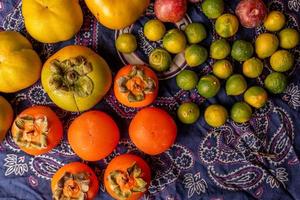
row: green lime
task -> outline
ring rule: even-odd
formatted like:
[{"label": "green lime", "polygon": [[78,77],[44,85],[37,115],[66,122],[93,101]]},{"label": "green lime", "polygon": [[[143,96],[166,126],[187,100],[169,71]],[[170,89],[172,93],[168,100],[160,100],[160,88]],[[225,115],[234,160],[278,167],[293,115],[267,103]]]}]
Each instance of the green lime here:
[{"label": "green lime", "polygon": [[176,77],[176,82],[179,88],[183,89],[184,90],[190,90],[196,87],[198,82],[198,78],[197,74],[193,71],[189,70],[182,70]]},{"label": "green lime", "polygon": [[187,37],[188,42],[191,44],[195,44],[200,42],[206,38],[207,37],[207,33],[205,28],[203,24],[199,23],[190,23],[192,24],[188,24],[185,29],[185,33]]},{"label": "green lime", "polygon": [[231,56],[236,60],[242,62],[240,61],[244,61],[252,57],[253,53],[254,53],[254,49],[251,43],[243,40],[236,40],[233,44],[231,52]]},{"label": "green lime", "polygon": [[200,110],[197,104],[190,102],[188,103],[184,103],[180,105],[177,111],[177,115],[180,121],[185,124],[192,124],[196,122],[199,118],[200,114]]},{"label": "green lime", "polygon": [[223,13],[224,9],[224,1],[222,0],[204,0],[201,7],[204,14],[210,19],[215,19],[217,18]]},{"label": "green lime", "polygon": [[247,83],[245,79],[242,75],[238,74],[233,74],[235,75],[230,76],[226,82],[226,93],[227,95],[231,95],[236,96],[241,94],[245,92],[247,88]]},{"label": "green lime", "polygon": [[160,72],[161,72],[165,71],[169,69],[172,61],[171,55],[165,50],[160,48],[156,48],[150,53],[149,58],[149,63],[151,67],[152,68],[157,71]]},{"label": "green lime", "polygon": [[216,31],[221,37],[226,38],[230,37],[234,35],[235,35],[238,30],[239,24],[239,22],[236,16],[231,14],[223,14],[216,20],[215,27]]},{"label": "green lime", "polygon": [[216,59],[223,59],[227,57],[230,53],[231,49],[230,44],[224,39],[218,39],[220,40],[213,41],[210,47],[210,54],[211,58]]},{"label": "green lime", "polygon": [[243,73],[246,77],[251,78],[256,78],[260,76],[263,70],[263,64],[261,60],[257,58],[253,57],[247,60],[243,63]]},{"label": "green lime", "polygon": [[270,92],[274,94],[279,94],[284,92],[287,86],[287,81],[288,83],[287,76],[282,73],[276,72],[272,72],[274,73],[269,74],[266,78],[264,82],[265,88]]},{"label": "green lime", "polygon": [[263,33],[258,36],[255,42],[255,48],[257,56],[262,59],[269,57],[276,51],[279,45],[279,42],[277,37],[276,36],[276,35],[269,33]]},{"label": "green lime", "polygon": [[218,79],[213,75],[208,75],[201,77],[199,82],[197,86],[197,89],[200,95],[206,98],[210,98],[214,96],[219,92],[220,88],[220,83]]},{"label": "green lime", "polygon": [[285,24],[285,21],[286,19],[283,13],[279,11],[271,11],[268,15],[265,21],[264,22],[264,26],[268,31],[275,32],[281,30]]},{"label": "green lime", "polygon": [[185,53],[185,59],[187,63],[190,67],[193,67],[198,66],[202,64],[206,61],[208,57],[208,53],[206,49],[206,48],[203,47],[196,44],[194,44],[186,48]]},{"label": "green lime", "polygon": [[250,120],[252,115],[252,110],[250,106],[247,103],[243,102],[238,102],[234,104],[231,109],[231,119],[236,122],[239,123],[244,123]]},{"label": "green lime", "polygon": [[186,38],[183,32],[178,29],[170,29],[163,38],[163,46],[166,50],[170,52],[170,53],[177,54],[183,51],[186,47]]},{"label": "green lime", "polygon": [[163,23],[160,21],[156,19],[151,19],[153,20],[149,20],[144,26],[144,34],[147,39],[151,41],[157,41],[161,39],[164,35],[166,31],[166,29]]},{"label": "green lime", "polygon": [[136,39],[134,35],[129,33],[125,33],[123,34],[118,36],[117,40],[116,38],[116,43],[115,43],[117,50],[123,53],[130,53],[134,52],[137,48],[137,43]]},{"label": "green lime", "polygon": [[250,105],[255,108],[259,108],[263,107],[266,103],[268,98],[267,92],[261,87],[257,86],[251,86],[244,94],[244,98],[245,102],[246,102]]},{"label": "green lime", "polygon": [[204,114],[204,118],[207,124],[213,127],[219,127],[225,124],[227,120],[228,116],[228,112],[227,111],[223,106],[215,104],[214,104],[207,107]]},{"label": "green lime", "polygon": [[291,28],[287,28],[280,31],[279,35],[280,43],[280,47],[284,48],[285,49],[291,49],[295,47],[299,44],[299,32],[296,30]]},{"label": "green lime", "polygon": [[215,62],[212,67],[213,68],[213,72],[218,78],[223,79],[227,79],[233,72],[233,67],[231,63],[227,60],[220,60],[216,62]]},{"label": "green lime", "polygon": [[271,56],[270,60],[270,64],[273,70],[280,72],[284,72],[289,70],[293,67],[294,61],[294,57],[289,51],[285,50],[278,50]]}]

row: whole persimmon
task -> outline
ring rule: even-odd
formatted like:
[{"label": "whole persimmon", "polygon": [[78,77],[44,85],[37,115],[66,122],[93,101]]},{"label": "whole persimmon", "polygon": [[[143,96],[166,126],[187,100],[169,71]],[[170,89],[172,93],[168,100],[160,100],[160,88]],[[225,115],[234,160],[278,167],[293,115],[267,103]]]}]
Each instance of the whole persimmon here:
[{"label": "whole persimmon", "polygon": [[22,150],[28,154],[33,155],[38,155],[46,153],[51,150],[60,143],[63,133],[63,127],[61,122],[57,115],[47,106],[34,106],[26,109],[17,116],[13,123],[11,130],[14,142],[20,147],[21,151]]},{"label": "whole persimmon", "polygon": [[145,153],[152,155],[156,155],[161,153],[165,151],[171,147],[175,141],[177,134],[177,127],[175,122],[171,116],[167,112],[159,108],[149,107],[141,110],[137,113],[131,122],[129,128],[129,134],[132,141],[137,147],[139,149]]},{"label": "whole persimmon", "polygon": [[51,183],[51,187],[53,196],[53,200],[70,199],[82,199],[91,200],[95,197],[98,192],[99,184],[97,177],[94,172],[90,167],[85,164],[78,162],[74,162],[65,165],[56,172],[52,178]]},{"label": "whole persimmon", "polygon": [[70,126],[68,130],[68,140],[72,148],[77,155],[84,160],[91,161],[96,161],[104,158],[110,154],[114,150],[118,143],[120,136],[118,127],[113,119],[107,114],[103,112],[99,111],[89,111],[82,114],[73,121]]},{"label": "whole persimmon", "polygon": [[136,200],[140,199],[147,190],[149,186],[151,178],[151,173],[150,168],[146,162],[141,158],[135,155],[129,154],[125,154],[116,157],[110,162],[105,171],[104,178],[104,184],[107,191],[114,199],[119,200]]},{"label": "whole persimmon", "polygon": [[115,78],[114,85],[114,93],[118,101],[124,105],[128,107],[142,107],[146,106],[150,104],[154,101],[157,96],[158,92],[158,79],[155,73],[151,69],[146,66],[142,65],[127,65],[119,70]]}]

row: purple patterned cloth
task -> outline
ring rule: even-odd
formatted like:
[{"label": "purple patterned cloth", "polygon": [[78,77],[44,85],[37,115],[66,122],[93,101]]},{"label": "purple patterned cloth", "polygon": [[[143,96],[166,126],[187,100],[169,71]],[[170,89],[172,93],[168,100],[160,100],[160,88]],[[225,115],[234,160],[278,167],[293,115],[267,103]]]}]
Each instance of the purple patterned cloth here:
[{"label": "purple patterned cloth", "polygon": [[[105,191],[102,180],[103,170],[110,160],[117,155],[130,152],[140,155],[148,161],[152,169],[152,181],[148,192],[142,199],[147,200],[181,200],[185,199],[202,200],[243,200],[250,199],[281,200],[300,199],[300,124],[299,120],[300,96],[299,82],[300,66],[299,60],[300,48],[293,50],[296,60],[294,69],[288,73],[290,82],[283,95],[271,95],[270,99],[265,107],[256,111],[252,120],[248,123],[240,125],[228,120],[224,126],[214,129],[207,126],[202,116],[195,125],[183,125],[178,121],[178,138],[172,148],[158,156],[147,156],[138,151],[128,138],[128,124],[138,109],[124,107],[118,103],[111,91],[94,109],[103,110],[112,116],[117,122],[122,134],[122,138],[117,148],[110,156],[103,160],[89,164],[101,179],[99,193],[96,199],[106,200],[111,199]],[[74,38],[66,42],[54,44],[42,44],[31,38],[25,29],[21,11],[21,0],[0,0],[0,29],[5,30],[17,30],[27,37],[33,44],[43,61],[59,49],[70,44],[77,44],[90,47],[106,59],[114,74],[125,64],[129,62],[142,63],[147,61],[147,56],[152,49],[162,44],[160,43],[151,43],[143,37],[142,26],[149,18],[154,18],[153,6],[150,6],[145,15],[131,27],[118,31],[110,31],[99,24],[87,9],[83,1],[81,3],[85,18],[83,27]],[[25,154],[15,145],[9,132],[4,142],[0,146],[0,199],[19,199],[34,200],[51,199],[50,180],[57,169],[67,163],[80,160],[71,149],[65,137],[60,145],[47,154],[33,157]],[[188,92],[179,90],[173,77],[186,66],[181,54],[174,58],[175,65],[168,71],[159,75],[161,84],[159,96],[154,105],[168,110],[175,118],[176,110],[182,102],[192,101],[199,104],[202,112],[207,105],[218,102],[228,108],[242,97],[226,97],[224,89],[214,98],[207,100],[198,95],[195,90]],[[70,113],[57,108],[49,99],[42,88],[39,82],[31,87],[16,94],[4,95],[12,102],[16,115],[24,109],[32,105],[48,105],[56,112],[63,122],[65,130],[78,113]],[[300,0],[271,0],[266,2],[270,10],[279,10],[284,12],[288,20],[287,26],[299,29],[300,17]],[[199,5],[189,6],[188,15],[180,22],[175,25],[182,29],[191,21],[204,23],[210,35],[203,43],[204,46],[209,47],[210,42],[218,36],[214,32],[213,22],[204,17]],[[114,46],[114,39],[123,32],[133,32],[138,38],[139,50],[133,55],[123,55],[117,52]],[[254,41],[257,35],[265,31],[262,26],[255,29],[240,29],[236,37],[230,39],[230,43],[238,38]],[[211,72],[210,65],[212,61],[208,60],[205,64],[194,69],[200,76]],[[271,71],[266,61],[265,68],[262,76],[256,80],[248,81],[250,85],[262,85],[263,78]],[[228,0],[226,6],[227,12],[233,12],[238,0]],[[240,71],[239,63],[233,61],[236,72]]]}]

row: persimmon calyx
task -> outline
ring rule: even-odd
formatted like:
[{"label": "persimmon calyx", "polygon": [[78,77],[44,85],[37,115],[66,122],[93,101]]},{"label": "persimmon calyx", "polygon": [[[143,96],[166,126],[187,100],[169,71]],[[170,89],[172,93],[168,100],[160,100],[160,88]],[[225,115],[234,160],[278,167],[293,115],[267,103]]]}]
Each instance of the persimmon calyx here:
[{"label": "persimmon calyx", "polygon": [[86,97],[92,94],[94,88],[94,84],[92,80],[88,75],[89,73],[93,71],[93,66],[85,57],[81,56],[76,57],[72,58],[61,61],[55,59],[50,62],[50,66],[51,76],[49,82],[50,87],[55,91],[73,92],[76,96],[81,97]]},{"label": "persimmon calyx", "polygon": [[16,135],[14,135],[14,141],[20,146],[22,146],[28,148],[43,149],[47,148],[48,144],[47,143],[47,138],[49,130],[49,125],[48,120],[46,116],[42,116],[36,117],[29,115],[23,115],[18,117],[15,121],[15,125],[17,129]]},{"label": "persimmon calyx", "polygon": [[117,170],[111,172],[108,177],[109,186],[112,191],[121,199],[126,199],[130,197],[134,192],[144,192],[147,190],[146,185],[147,187],[147,182],[143,180],[142,175],[142,171],[140,167],[135,163],[125,171]]},{"label": "persimmon calyx", "polygon": [[56,188],[53,194],[53,199],[56,200],[86,200],[87,198],[87,192],[89,191],[90,185],[90,175],[86,172],[82,172],[75,174],[71,174],[73,173],[66,172],[59,180],[57,184]]},{"label": "persimmon calyx", "polygon": [[118,86],[121,93],[127,93],[128,95],[127,97],[129,102],[137,102],[142,101],[144,100],[146,95],[149,94],[153,93],[155,91],[156,85],[155,81],[150,77],[146,75],[143,69],[136,66],[133,66],[131,70],[127,75],[120,77],[117,81]]}]

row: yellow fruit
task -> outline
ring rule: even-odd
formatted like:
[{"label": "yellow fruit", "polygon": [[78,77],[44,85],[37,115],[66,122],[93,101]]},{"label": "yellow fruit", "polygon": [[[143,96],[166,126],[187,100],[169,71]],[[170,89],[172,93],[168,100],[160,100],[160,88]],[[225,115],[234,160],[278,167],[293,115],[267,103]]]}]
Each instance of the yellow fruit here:
[{"label": "yellow fruit", "polygon": [[297,30],[289,28],[287,28],[280,31],[279,35],[280,43],[280,47],[284,48],[285,49],[291,49],[295,47],[299,44],[300,39],[299,32]]},{"label": "yellow fruit", "polygon": [[289,70],[293,67],[294,61],[294,57],[289,51],[285,50],[278,50],[271,56],[270,60],[270,64],[273,70],[277,71],[278,72],[284,72]]},{"label": "yellow fruit", "polygon": [[79,31],[82,25],[83,21],[83,14],[78,0],[22,0],[22,13],[24,18],[25,26],[30,35],[37,40],[44,43],[52,43],[69,40]]},{"label": "yellow fruit", "polygon": [[264,20],[264,25],[267,31],[275,32],[281,30],[285,24],[286,19],[283,13],[278,11],[271,11],[268,15],[265,21]]},{"label": "yellow fruit", "polygon": [[267,93],[262,87],[256,86],[251,86],[244,94],[244,98],[245,102],[252,106],[253,107],[258,109],[264,106],[266,103],[268,99],[268,97]]},{"label": "yellow fruit", "polygon": [[5,137],[5,136],[11,125],[13,120],[13,110],[11,106],[7,100],[1,96],[0,97],[0,143]]},{"label": "yellow fruit", "polygon": [[271,56],[277,49],[279,45],[279,41],[275,34],[267,33],[263,33],[258,36],[256,40],[255,45],[256,54],[257,54],[259,58],[263,59]]},{"label": "yellow fruit", "polygon": [[243,73],[246,77],[251,78],[256,78],[261,75],[261,74],[263,70],[263,64],[261,60],[257,58],[253,57],[247,60],[243,63]]},{"label": "yellow fruit", "polygon": [[221,37],[226,38],[230,37],[234,35],[235,35],[238,30],[239,24],[238,18],[234,15],[230,14],[223,14],[216,20],[215,27],[216,31]]},{"label": "yellow fruit", "polygon": [[15,92],[28,87],[35,83],[40,77],[40,73],[42,64],[38,55],[33,49],[29,41],[18,32],[4,31],[0,33],[0,92],[10,93]]},{"label": "yellow fruit", "polygon": [[204,117],[207,124],[213,127],[219,127],[223,125],[226,121],[228,117],[228,113],[226,109],[223,106],[215,104],[213,105],[211,105],[205,110]]},{"label": "yellow fruit", "polygon": [[150,20],[145,24],[144,29],[144,34],[147,39],[151,41],[157,41],[161,39],[164,35],[166,31],[166,29],[164,25],[161,21],[154,19],[152,20]]}]

